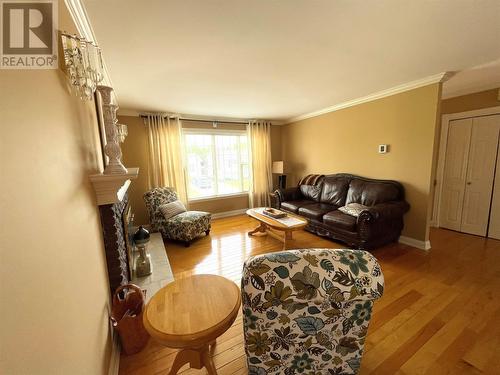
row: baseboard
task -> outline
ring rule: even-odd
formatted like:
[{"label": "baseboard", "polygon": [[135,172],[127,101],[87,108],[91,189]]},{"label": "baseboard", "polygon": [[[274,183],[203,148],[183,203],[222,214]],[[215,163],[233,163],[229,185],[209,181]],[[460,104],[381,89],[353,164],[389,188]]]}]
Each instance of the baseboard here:
[{"label": "baseboard", "polygon": [[121,348],[119,342],[118,334],[115,332],[112,339],[112,344],[110,360],[109,366],[108,375],[118,375],[119,373],[119,368],[120,356]]},{"label": "baseboard", "polygon": [[400,236],[399,238],[399,242],[403,244],[407,245],[423,250],[427,251],[431,249],[431,245],[429,240],[425,241],[418,240],[410,237],[404,236]]},{"label": "baseboard", "polygon": [[217,213],[212,214],[212,218],[215,219],[222,218],[244,214],[247,210],[247,208],[243,209],[237,210],[235,210]]}]

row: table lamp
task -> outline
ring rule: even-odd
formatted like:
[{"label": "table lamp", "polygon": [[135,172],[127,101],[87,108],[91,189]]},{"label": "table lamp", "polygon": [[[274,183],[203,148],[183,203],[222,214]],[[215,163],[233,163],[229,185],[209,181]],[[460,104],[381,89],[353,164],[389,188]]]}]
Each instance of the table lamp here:
[{"label": "table lamp", "polygon": [[272,165],[272,173],[274,174],[278,174],[278,187],[282,189],[286,189],[286,175],[282,174],[284,173],[284,161],[274,161]]}]

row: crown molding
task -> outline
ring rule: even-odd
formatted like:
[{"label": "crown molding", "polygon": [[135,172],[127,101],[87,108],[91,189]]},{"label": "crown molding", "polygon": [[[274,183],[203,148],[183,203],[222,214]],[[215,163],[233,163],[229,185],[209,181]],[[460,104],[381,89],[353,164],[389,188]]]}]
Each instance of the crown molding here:
[{"label": "crown molding", "polygon": [[372,101],[421,87],[436,83],[441,83],[449,79],[454,74],[451,72],[442,72],[428,77],[403,84],[362,97],[341,103],[316,111],[297,116],[284,121],[284,124],[288,124],[302,120],[318,116],[343,109]]},{"label": "crown molding", "polygon": [[[90,20],[83,4],[81,0],[64,0],[70,14],[75,24],[77,30],[81,37],[85,38],[87,40],[92,42],[97,45],[99,45],[95,36]],[[108,68],[107,67],[104,56],[104,51],[103,54],[103,70],[104,76],[103,81],[99,84],[102,85],[113,87]],[[117,93],[114,93],[115,98]]]}]

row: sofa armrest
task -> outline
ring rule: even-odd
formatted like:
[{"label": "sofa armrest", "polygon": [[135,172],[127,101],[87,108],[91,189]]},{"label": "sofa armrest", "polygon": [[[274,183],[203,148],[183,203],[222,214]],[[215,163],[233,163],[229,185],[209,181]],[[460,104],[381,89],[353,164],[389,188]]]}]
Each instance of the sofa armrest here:
[{"label": "sofa armrest", "polygon": [[357,220],[358,233],[362,242],[367,242],[382,236],[396,238],[399,236],[403,227],[403,216],[409,209],[408,203],[404,201],[394,201],[376,205],[362,211]]},{"label": "sofa armrest", "polygon": [[382,203],[371,207],[366,210],[362,211],[358,218],[358,225],[361,221],[370,222],[376,220],[386,220],[397,219],[402,218],[405,213],[409,210],[410,206],[406,201],[393,201],[391,202]]},{"label": "sofa armrest", "polygon": [[282,189],[278,189],[274,192],[277,196],[279,200],[280,206],[282,202],[287,201],[297,200],[302,198],[302,195],[300,191],[299,187],[292,187],[290,188]]}]

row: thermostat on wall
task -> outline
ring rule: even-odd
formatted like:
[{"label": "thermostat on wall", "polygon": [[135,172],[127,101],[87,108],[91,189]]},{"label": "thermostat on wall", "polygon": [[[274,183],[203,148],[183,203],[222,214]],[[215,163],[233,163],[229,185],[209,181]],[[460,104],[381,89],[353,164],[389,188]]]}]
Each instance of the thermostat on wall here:
[{"label": "thermostat on wall", "polygon": [[378,146],[378,152],[381,153],[387,153],[389,150],[389,145],[386,144],[382,144]]}]

